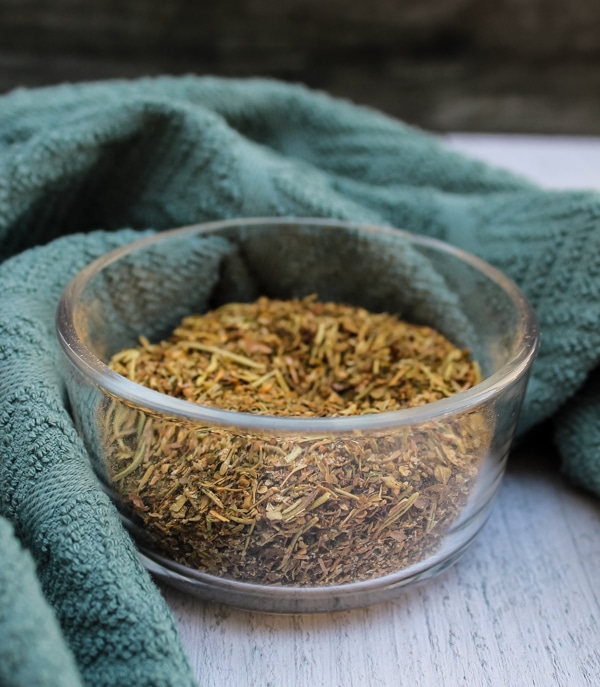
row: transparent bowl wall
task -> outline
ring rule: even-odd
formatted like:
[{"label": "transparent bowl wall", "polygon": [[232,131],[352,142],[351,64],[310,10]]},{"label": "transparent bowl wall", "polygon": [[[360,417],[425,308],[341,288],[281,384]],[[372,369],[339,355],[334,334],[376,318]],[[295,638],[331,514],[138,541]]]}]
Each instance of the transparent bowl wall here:
[{"label": "transparent bowl wall", "polygon": [[[100,478],[137,543],[147,568],[171,584],[210,600],[271,612],[316,612],[350,608],[391,599],[407,585],[441,571],[458,558],[481,529],[500,484],[537,343],[537,325],[531,309],[515,285],[488,264],[444,244],[391,229],[321,220],[259,219],[206,224],[153,235],[100,258],[80,273],[65,291],[57,312],[57,332],[65,354],[66,382],[74,418]],[[236,413],[194,404],[145,389],[113,372],[105,365],[113,353],[137,345],[140,334],[153,341],[166,337],[183,317],[229,301],[252,301],[260,294],[279,298],[300,297],[314,293],[321,298],[399,314],[406,319],[435,327],[455,343],[469,348],[481,367],[484,380],[469,391],[421,407],[371,415],[330,418],[289,418]],[[169,476],[173,489],[164,497],[163,475]]]}]

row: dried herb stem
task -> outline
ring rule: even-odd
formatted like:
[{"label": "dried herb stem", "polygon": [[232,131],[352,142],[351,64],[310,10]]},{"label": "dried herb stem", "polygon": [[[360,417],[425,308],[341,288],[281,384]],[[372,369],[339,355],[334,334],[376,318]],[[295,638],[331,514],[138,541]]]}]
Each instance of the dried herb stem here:
[{"label": "dried herb stem", "polygon": [[[435,551],[467,501],[489,446],[493,421],[478,411],[374,434],[355,432],[339,436],[279,436],[200,426],[174,419],[152,418],[115,400],[107,411],[109,479],[122,502],[130,505],[128,515],[142,524],[150,547],[178,562],[216,575],[265,584],[323,585],[348,583],[391,573],[418,562]],[[153,343],[142,337],[140,347],[119,352],[110,362],[114,370],[148,387],[179,398],[231,410],[279,416],[347,416],[397,410],[435,401],[472,387],[481,379],[479,369],[467,355],[431,328],[402,323],[396,316],[310,298],[281,302],[264,298],[250,304],[229,304],[211,312],[186,318],[167,342]]]}]

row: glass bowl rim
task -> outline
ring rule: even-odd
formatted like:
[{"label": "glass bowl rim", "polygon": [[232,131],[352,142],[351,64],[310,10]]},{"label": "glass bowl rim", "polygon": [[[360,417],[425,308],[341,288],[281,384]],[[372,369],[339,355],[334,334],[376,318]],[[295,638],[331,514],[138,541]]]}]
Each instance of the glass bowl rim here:
[{"label": "glass bowl rim", "polygon": [[[502,272],[481,259],[443,241],[388,226],[321,218],[285,216],[285,217],[239,218],[196,224],[158,232],[111,250],[90,263],[71,280],[61,295],[57,309],[55,322],[58,339],[67,358],[82,374],[113,397],[145,411],[178,420],[268,433],[339,434],[384,430],[436,420],[470,410],[485,403],[522,376],[532,363],[538,346],[539,330],[535,312],[520,288]],[[172,397],[137,384],[113,371],[85,345],[77,327],[75,315],[79,299],[88,282],[105,268],[122,258],[144,247],[180,236],[213,233],[221,229],[242,225],[247,226],[273,224],[300,224],[317,226],[326,230],[344,229],[404,237],[413,243],[449,254],[470,265],[500,287],[508,296],[520,317],[521,335],[515,355],[494,373],[472,388],[447,398],[416,407],[373,414],[331,417],[305,417],[256,414],[220,409]]]}]

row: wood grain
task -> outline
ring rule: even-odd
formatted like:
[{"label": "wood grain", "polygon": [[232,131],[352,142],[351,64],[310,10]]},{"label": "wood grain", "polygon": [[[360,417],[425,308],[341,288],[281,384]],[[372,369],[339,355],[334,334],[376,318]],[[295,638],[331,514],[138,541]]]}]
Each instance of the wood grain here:
[{"label": "wood grain", "polygon": [[218,3],[201,3],[188,0],[86,0],[3,0],[0,4],[0,93],[19,86],[169,73],[214,74],[224,76],[269,76],[302,83],[375,107],[420,126],[436,130],[505,131],[600,134],[600,4],[593,0],[461,0],[369,0],[287,0],[283,3],[266,0],[223,0]]}]

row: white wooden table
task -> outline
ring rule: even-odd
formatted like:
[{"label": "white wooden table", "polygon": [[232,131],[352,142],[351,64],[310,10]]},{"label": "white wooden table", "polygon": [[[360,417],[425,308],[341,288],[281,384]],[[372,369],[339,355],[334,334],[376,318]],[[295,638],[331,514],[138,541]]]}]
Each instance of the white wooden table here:
[{"label": "white wooden table", "polygon": [[[477,541],[455,566],[390,603],[337,614],[305,616],[276,616],[251,613],[206,603],[164,587],[163,592],[178,621],[184,645],[202,687],[481,687],[596,687],[600,685],[600,501],[571,486],[560,474],[556,456],[543,430],[527,440],[510,459],[508,472],[489,520]],[[455,135],[449,138],[450,145],[495,164],[511,168],[550,187],[600,188],[600,139],[556,139],[521,137]]]}]

